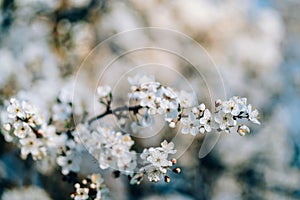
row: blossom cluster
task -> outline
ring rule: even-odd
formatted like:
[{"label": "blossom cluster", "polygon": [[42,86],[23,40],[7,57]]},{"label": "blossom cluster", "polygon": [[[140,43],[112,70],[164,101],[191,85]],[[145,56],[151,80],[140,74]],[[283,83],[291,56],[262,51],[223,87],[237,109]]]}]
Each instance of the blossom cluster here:
[{"label": "blossom cluster", "polygon": [[[148,149],[144,149],[140,157],[142,159],[142,163],[143,167],[140,168],[139,172],[135,174],[132,178],[130,182],[132,184],[140,184],[144,177],[145,176],[147,177],[149,181],[153,182],[157,182],[164,178],[165,182],[170,182],[170,178],[167,175],[168,170],[170,171],[172,166],[176,163],[176,159],[170,159],[170,154],[174,154],[177,152],[174,148],[174,143],[172,142],[168,143],[165,139],[161,144],[161,147],[151,147]],[[180,172],[180,168],[174,168],[173,170],[174,172],[178,173]]]},{"label": "blossom cluster", "polygon": [[[235,96],[226,101],[216,100],[214,111],[210,111],[203,103],[195,107],[194,94],[183,91],[179,92],[172,88],[164,86],[152,77],[143,76],[143,79],[138,76],[129,79],[131,90],[128,95],[130,105],[111,109],[113,97],[110,86],[105,85],[97,87],[97,96],[100,104],[106,107],[104,112],[88,120],[82,116],[79,124],[74,124],[74,117],[78,117],[83,112],[79,109],[74,109],[75,105],[68,93],[61,92],[52,108],[53,113],[48,120],[43,117],[38,109],[29,103],[12,98],[7,108],[7,121],[3,127],[5,139],[9,141],[13,141],[20,145],[22,158],[26,158],[31,153],[33,160],[41,160],[54,159],[57,165],[61,167],[61,171],[65,178],[70,178],[69,182],[74,182],[80,170],[83,151],[87,150],[98,162],[100,168],[104,170],[110,168],[117,174],[128,175],[131,184],[140,184],[145,176],[151,182],[165,181],[170,182],[169,172],[180,173],[182,169],[175,167],[176,159],[172,157],[176,152],[173,142],[162,141],[160,147],[154,147],[144,148],[139,157],[134,147],[135,142],[129,134],[106,125],[101,122],[92,127],[92,122],[99,120],[110,114],[120,119],[129,119],[129,112],[133,112],[134,116],[141,115],[142,119],[131,122],[146,126],[152,125],[149,120],[153,115],[162,115],[171,128],[175,128],[178,124],[182,124],[181,133],[196,135],[200,133],[208,133],[213,130],[229,132],[235,127],[240,135],[244,135],[251,130],[240,121],[247,120],[260,125],[258,118],[259,112],[247,103],[247,99]],[[75,184],[76,192],[70,196],[76,200],[83,199],[104,199],[105,188],[101,176],[95,174],[83,180],[82,184]]]},{"label": "blossom cluster", "polygon": [[[8,7],[4,2],[1,20],[3,22],[2,35],[4,44],[1,49],[0,85],[6,96],[10,96],[20,89],[25,89],[27,94],[33,102],[38,100],[48,106],[52,98],[50,94],[55,94],[62,84],[75,69],[79,61],[83,60],[98,40],[103,40],[113,32],[119,32],[134,25],[139,26],[170,27],[189,34],[210,51],[217,65],[222,67],[222,76],[227,86],[236,93],[246,90],[249,96],[255,96],[258,106],[269,105],[270,95],[275,94],[285,89],[278,66],[282,58],[281,44],[284,37],[285,29],[279,10],[285,10],[290,11],[290,9],[281,9],[275,10],[268,6],[255,6],[255,1],[248,1],[243,5],[238,1],[218,1],[217,5],[214,1],[205,0],[201,1],[193,0],[188,2],[180,0],[171,4],[166,1],[154,1],[150,2],[132,1],[124,3],[118,1],[107,4],[103,1],[89,4],[90,0],[71,0],[64,4],[59,1],[29,1],[16,0],[10,2]],[[67,133],[55,124],[51,123],[46,125],[50,129],[47,137],[37,137],[33,140],[41,142],[40,148],[47,142],[46,154],[41,161],[53,157],[66,171],[78,171],[77,165],[79,161],[72,158],[80,158],[80,149],[74,149],[72,142],[73,132]],[[186,124],[192,121],[197,125],[190,127],[183,124],[184,120],[179,123],[184,125],[184,132],[195,134],[217,130],[232,131],[236,127],[239,134],[243,135],[251,130],[246,125],[237,123],[257,118],[251,106],[252,116],[242,119],[231,116],[230,121],[225,123],[218,123],[224,113],[217,117],[217,110],[211,109],[206,111],[201,114],[182,114]],[[52,108],[54,121],[69,122],[72,115],[70,101],[61,98]],[[15,141],[22,148],[19,137],[14,134],[14,119],[3,127],[8,131],[2,131],[7,141]],[[151,41],[157,38],[162,41],[178,41],[171,45],[183,50],[189,55],[198,56],[192,48],[185,48],[183,40],[175,40],[168,35],[167,40],[150,35]],[[109,55],[116,54],[115,48],[130,49],[135,42],[136,37],[132,37],[133,39],[113,45],[107,45],[107,51]],[[192,76],[188,67],[181,68],[173,67],[181,73],[185,72],[191,83],[199,76]],[[160,53],[159,62],[170,64],[170,57]],[[89,20],[81,20],[81,15],[74,15],[73,8],[75,12],[82,9]],[[125,68],[119,66],[109,78],[117,77]],[[233,151],[229,148],[221,152],[231,158]],[[49,149],[60,143],[59,154]],[[64,157],[74,161],[72,166],[67,165],[68,159],[56,159],[56,157]],[[93,76],[88,76],[80,84],[90,83]],[[100,12],[95,16],[94,11],[101,7],[109,12]],[[177,60],[172,60],[171,66],[181,66]],[[161,11],[162,15],[156,15],[154,11],[158,6]],[[141,123],[147,125],[149,120],[146,115]],[[88,68],[87,72],[92,72],[100,66]],[[194,115],[195,120],[190,120],[186,116]],[[147,54],[146,59],[152,59],[153,54]],[[235,141],[236,137],[228,137],[228,141]],[[180,99],[180,104],[182,109],[185,102]],[[125,21],[124,26],[120,27],[120,21]],[[41,107],[44,112],[48,107]],[[126,59],[121,65],[128,63]],[[138,38],[144,40],[147,36]],[[30,128],[31,135],[35,134]],[[144,58],[140,57],[141,64]],[[195,20],[199,25],[195,26]],[[212,76],[207,79],[216,78]],[[256,151],[257,146],[253,145]],[[220,31],[225,33],[220,35]],[[246,154],[242,155],[247,158]]]},{"label": "blossom cluster", "polygon": [[81,160],[82,148],[79,143],[71,139],[68,139],[66,142],[65,146],[64,146],[57,151],[58,155],[56,159],[57,164],[61,167],[61,170],[63,175],[67,175],[72,172],[74,173],[79,172]]},{"label": "blossom cluster", "polygon": [[53,113],[53,116],[52,117],[54,121],[64,121],[69,119],[72,114],[72,100],[71,100],[69,95],[67,95],[63,92],[61,92],[57,99],[57,102],[53,105],[52,109]]},{"label": "blossom cluster", "polygon": [[107,85],[103,85],[105,86],[99,86],[97,89],[97,94],[99,98],[99,102],[103,104],[108,105],[111,101],[112,100],[111,97],[112,99],[111,87]]},{"label": "blossom cluster", "polygon": [[30,154],[34,160],[39,160],[42,162],[47,159],[51,160],[53,156],[58,165],[62,167],[62,174],[67,175],[70,171],[75,172],[79,172],[80,156],[80,146],[73,139],[73,133],[69,130],[59,133],[56,126],[46,123],[45,119],[40,112],[38,108],[25,101],[20,101],[14,98],[12,98],[7,109],[7,120],[3,127],[3,133],[7,142],[15,142],[21,147],[21,158],[26,159]]},{"label": "blossom cluster", "polygon": [[52,200],[52,199],[46,191],[39,187],[35,186],[28,186],[24,187],[20,187],[12,189],[8,189],[4,191],[2,196],[1,197],[2,200],[30,200],[28,199],[35,200],[39,199],[42,200]]},{"label": "blossom cluster", "polygon": [[[250,129],[244,124],[240,124],[239,121],[246,119],[257,124],[261,124],[258,120],[259,114],[257,110],[252,108],[252,104],[247,104],[247,98],[235,96],[226,101],[216,100],[214,111],[210,111],[203,103],[195,107],[191,107],[194,103],[193,94],[185,91],[177,92],[173,89],[169,87],[162,86],[161,83],[155,81],[154,78],[144,76],[143,78],[138,79],[138,74],[136,77],[128,79],[131,85],[131,91],[128,96],[133,103],[136,103],[143,108],[147,109],[140,121],[142,126],[146,126],[150,123],[149,116],[157,114],[164,114],[165,121],[168,121],[170,127],[174,128],[179,121],[180,121],[183,126],[181,132],[185,134],[189,133],[195,136],[199,133],[207,133],[213,130],[230,132],[232,128],[237,128],[237,132],[242,136],[250,132]],[[142,81],[134,81],[136,80],[144,80]]]},{"label": "blossom cluster", "polygon": [[218,131],[224,131],[229,133],[232,128],[237,127],[237,132],[242,136],[251,131],[245,124],[239,124],[238,121],[239,120],[245,119],[257,124],[261,124],[258,120],[258,116],[259,114],[257,110],[252,108],[251,104],[247,105],[247,99],[235,96],[226,101],[217,100],[215,103],[215,112],[212,113],[209,109],[206,108],[205,104],[201,104],[197,107],[193,107],[191,111],[187,115],[182,117],[181,120],[183,127],[181,131],[184,135],[185,134],[189,133],[195,136],[199,133],[203,133],[210,132],[214,129]]},{"label": "blossom cluster", "polygon": [[90,131],[85,125],[81,124],[77,126],[77,130],[78,134],[75,140],[80,141],[83,143],[91,155],[92,155],[98,160],[100,168],[103,169],[111,168],[118,171],[128,175],[132,173],[136,166],[136,152],[131,149],[134,143],[132,139],[129,134],[124,134],[121,132],[113,130],[107,127],[99,127],[98,126],[96,130]]},{"label": "blossom cluster", "polygon": [[47,125],[38,109],[29,103],[25,101],[20,101],[14,98],[12,98],[9,103],[9,105],[7,108],[7,120],[3,126],[3,133],[7,142],[16,142],[20,145],[21,151],[21,157],[25,160],[30,153],[34,160],[38,160],[41,159],[47,155],[47,151],[46,147],[49,143],[50,146],[53,132],[55,132],[55,127]]},{"label": "blossom cluster", "polygon": [[85,179],[82,180],[81,183],[77,183],[73,186],[76,188],[76,192],[72,193],[71,196],[74,200],[84,200],[88,199],[97,200],[102,200],[109,199],[108,193],[110,192],[108,190],[101,175],[99,174],[93,174],[91,175],[90,175]]},{"label": "blossom cluster", "polygon": [[162,86],[159,82],[146,82],[139,85],[133,85],[132,90],[129,94],[130,101],[133,101],[133,103],[136,103],[142,107],[147,108],[147,110],[144,115],[143,119],[147,119],[150,115],[160,114],[164,116],[165,121],[169,123],[169,125],[174,127],[176,122],[177,122],[181,113],[180,101],[177,95],[173,89],[169,87]]}]

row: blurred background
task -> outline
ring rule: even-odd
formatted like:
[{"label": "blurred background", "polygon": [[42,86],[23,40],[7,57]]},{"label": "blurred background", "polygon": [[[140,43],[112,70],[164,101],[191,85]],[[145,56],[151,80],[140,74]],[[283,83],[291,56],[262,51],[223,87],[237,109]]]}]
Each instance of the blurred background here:
[{"label": "blurred background", "polygon": [[[38,106],[47,117],[51,111],[51,107],[61,89],[70,90],[79,70],[80,75],[76,82],[76,90],[79,100],[84,102],[86,110],[90,113],[99,113],[98,108],[91,102],[95,89],[95,85],[106,83],[115,85],[116,104],[121,103],[129,85],[119,84],[127,81],[123,74],[132,75],[139,71],[156,75],[161,82],[185,89],[192,89],[196,93],[198,100],[210,105],[212,100],[205,83],[216,84],[220,90],[214,91],[216,97],[237,95],[244,96],[261,111],[261,126],[252,125],[250,134],[242,138],[237,134],[222,134],[215,148],[204,158],[198,160],[198,153],[203,140],[202,136],[195,138],[189,148],[177,162],[184,172],[173,177],[171,183],[144,183],[138,186],[130,186],[126,177],[114,179],[109,172],[102,172],[113,199],[229,199],[300,199],[300,123],[299,119],[300,87],[300,17],[299,13],[300,3],[296,0],[221,0],[176,0],[172,1],[162,0],[143,1],[139,0],[117,1],[93,0],[0,0],[0,104],[3,112],[7,99],[14,96],[26,99]],[[60,170],[55,168],[50,172],[42,169],[29,160],[24,161],[20,159],[18,147],[5,142],[2,135],[0,141],[0,196],[4,199],[26,199],[31,199],[34,192],[36,199],[68,199],[74,188],[61,180]],[[194,58],[202,60],[198,67],[202,73],[206,75],[205,80],[195,73],[192,65],[170,53],[145,50],[119,60],[106,69],[104,65],[126,50],[132,49],[137,42],[151,43],[155,40]],[[192,38],[203,47],[199,54],[192,48],[186,48],[186,40],[166,35],[158,39],[159,34],[139,34],[135,37],[120,41],[108,41],[90,55],[91,51],[99,44],[115,34],[141,27],[159,27],[180,32]],[[179,137],[178,146],[186,146],[185,139]],[[221,74],[208,73],[215,65]],[[82,166],[83,174],[92,170],[90,166]],[[134,66],[144,65],[139,70],[127,72]],[[150,62],[159,64],[151,66]]]}]

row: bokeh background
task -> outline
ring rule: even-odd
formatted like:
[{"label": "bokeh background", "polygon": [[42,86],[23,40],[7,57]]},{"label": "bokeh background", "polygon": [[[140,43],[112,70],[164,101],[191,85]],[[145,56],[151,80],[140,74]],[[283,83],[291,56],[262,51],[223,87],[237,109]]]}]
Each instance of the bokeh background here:
[{"label": "bokeh background", "polygon": [[[299,119],[300,89],[300,17],[299,12],[300,2],[296,0],[221,0],[176,0],[172,1],[162,0],[143,1],[139,0],[117,1],[93,0],[0,0],[0,104],[3,110],[7,99],[14,96],[29,100],[39,107],[47,116],[51,111],[51,107],[61,89],[70,90],[80,66],[84,66],[76,83],[76,89],[81,95],[80,101],[85,102],[87,111],[98,113],[97,107],[89,101],[93,96],[95,89],[95,83],[112,83],[120,78],[130,67],[153,62],[162,64],[182,75],[192,86],[199,100],[211,104],[211,97],[206,90],[202,79],[195,75],[193,67],[174,56],[164,52],[142,51],[128,58],[121,59],[100,80],[98,75],[103,72],[103,67],[98,66],[100,61],[118,55],[120,51],[131,48],[137,40],[151,41],[159,38],[148,35],[143,35],[127,41],[109,43],[99,51],[95,51],[88,60],[84,60],[98,44],[117,33],[143,27],[159,27],[181,32],[194,39],[205,49],[220,72],[224,84],[220,86],[227,96],[237,95],[244,96],[261,111],[261,126],[253,125],[251,134],[241,138],[238,134],[222,134],[217,144],[205,158],[197,159],[203,136],[197,137],[178,161],[183,173],[172,177],[172,182],[155,184],[146,183],[139,186],[130,186],[126,177],[114,179],[109,172],[103,171],[107,185],[111,192],[112,199],[229,199],[300,199],[300,123]],[[0,196],[4,199],[32,199],[33,194],[39,199],[68,199],[73,187],[62,181],[59,168],[55,168],[51,171],[46,171],[35,165],[32,160],[22,161],[19,156],[19,151],[14,145],[6,143],[1,135],[0,140]],[[177,76],[170,76],[170,72],[163,67],[146,65],[143,72],[158,74],[160,81],[176,86],[181,86]],[[169,41],[165,40],[161,41],[175,46],[193,57],[203,56],[185,46],[184,42],[170,37]],[[82,175],[94,169],[92,159],[82,167]],[[215,73],[206,79],[220,83]],[[118,94],[118,90],[122,91],[126,84],[118,84],[114,93]],[[210,63],[203,62],[203,74]],[[183,137],[177,145],[186,146],[185,141]],[[121,92],[116,104],[123,102]],[[160,141],[158,137],[150,141],[154,144]]]}]

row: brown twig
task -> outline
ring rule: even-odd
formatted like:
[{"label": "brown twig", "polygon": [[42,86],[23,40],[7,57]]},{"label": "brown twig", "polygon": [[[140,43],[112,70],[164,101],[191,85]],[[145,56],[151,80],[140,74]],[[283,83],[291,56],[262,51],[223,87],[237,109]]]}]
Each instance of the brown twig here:
[{"label": "brown twig", "polygon": [[139,106],[141,105],[135,105],[137,106],[132,106],[130,107],[126,106],[118,107],[114,109],[110,109],[110,107],[107,107],[106,111],[103,113],[88,120],[88,124],[90,125],[95,121],[104,117],[107,115],[111,114],[115,114],[117,112],[127,111],[131,111],[135,114],[137,114],[140,109],[145,107]]}]

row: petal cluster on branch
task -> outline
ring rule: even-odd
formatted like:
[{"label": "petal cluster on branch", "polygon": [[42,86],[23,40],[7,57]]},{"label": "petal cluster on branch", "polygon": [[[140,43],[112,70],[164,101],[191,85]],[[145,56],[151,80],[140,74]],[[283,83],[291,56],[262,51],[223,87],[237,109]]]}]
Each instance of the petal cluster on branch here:
[{"label": "petal cluster on branch", "polygon": [[[131,85],[131,90],[128,95],[130,104],[112,109],[113,97],[110,86],[106,85],[97,87],[97,96],[100,104],[106,107],[104,112],[88,120],[84,116],[79,102],[73,102],[68,92],[61,92],[52,108],[53,113],[47,121],[36,107],[25,101],[20,101],[14,98],[11,99],[6,111],[7,119],[3,126],[2,131],[6,141],[16,143],[21,148],[21,157],[25,160],[29,154],[35,160],[55,160],[65,178],[69,178],[70,183],[76,181],[77,173],[80,173],[80,166],[82,162],[82,155],[86,149],[97,161],[101,169],[111,169],[115,173],[129,176],[131,184],[139,184],[145,177],[152,182],[158,182],[162,180],[170,182],[169,172],[180,173],[181,169],[174,166],[177,160],[169,156],[176,154],[174,143],[164,140],[159,147],[144,148],[139,157],[133,145],[135,142],[129,134],[115,129],[102,123],[93,126],[92,122],[99,120],[108,115],[112,115],[126,124],[130,120],[129,113],[133,114],[135,120],[130,122],[130,128],[134,123],[144,127],[151,126],[151,118],[155,115],[162,115],[171,128],[175,128],[180,124],[182,134],[190,134],[195,136],[200,133],[209,133],[215,130],[229,132],[234,129],[242,136],[250,132],[249,127],[243,123],[248,121],[259,124],[259,113],[251,104],[247,104],[247,99],[235,96],[226,101],[216,100],[214,110],[210,110],[202,103],[196,106],[194,94],[184,91],[179,92],[174,88],[164,86],[151,76],[138,76],[128,79]],[[92,175],[79,184],[75,184],[76,192],[71,195],[75,199],[101,199],[104,192],[100,175]],[[74,123],[75,116],[83,118],[79,124]]]},{"label": "petal cluster on branch", "polygon": [[[167,182],[171,181],[170,180],[169,175],[168,177],[166,172],[171,171],[171,167],[176,163],[175,159],[173,159],[169,158],[171,153],[175,155],[176,151],[174,148],[174,144],[175,143],[171,142],[170,143],[165,140],[161,143],[161,147],[151,147],[148,149],[144,149],[140,157],[142,159],[142,163],[143,167],[140,168],[138,173],[135,174],[132,178],[130,182],[132,184],[140,184],[144,177],[145,176],[147,177],[149,181],[153,182],[157,182],[161,180],[162,178]],[[181,171],[178,167],[174,169],[178,171],[177,173]]]},{"label": "petal cluster on branch", "polygon": [[195,136],[199,133],[211,132],[213,129],[220,132],[224,131],[228,133],[234,128],[237,128],[237,132],[242,136],[251,131],[245,124],[239,124],[239,121],[245,119],[254,123],[259,124],[261,123],[258,120],[259,114],[256,109],[253,110],[251,104],[247,105],[247,99],[235,96],[226,101],[217,100],[215,103],[215,111],[213,112],[207,109],[204,104],[201,104],[197,107],[193,107],[186,115],[181,118],[181,121],[183,125],[181,132],[185,134],[189,133]]},{"label": "petal cluster on branch", "polygon": [[48,126],[43,117],[38,109],[29,103],[25,101],[20,101],[14,98],[11,98],[7,110],[7,120],[3,127],[3,133],[7,142],[16,142],[20,146],[21,150],[21,156],[24,160],[30,154],[35,161],[41,159],[47,155],[47,139],[51,133],[52,126]]},{"label": "petal cluster on branch", "polygon": [[92,174],[87,177],[87,178],[82,180],[81,183],[77,182],[74,186],[76,190],[75,192],[71,194],[71,198],[73,198],[75,200],[85,200],[89,199],[98,200],[104,200],[109,199],[109,191],[104,183],[104,181],[101,175],[99,174]]},{"label": "petal cluster on branch", "polygon": [[96,130],[90,131],[85,125],[81,124],[77,126],[78,135],[76,139],[81,140],[90,153],[99,161],[99,165],[101,169],[105,169],[110,168],[121,172],[125,174],[131,174],[134,169],[135,169],[136,165],[136,152],[131,150],[132,146],[134,142],[129,134],[122,134],[121,132],[115,131],[109,128],[99,127]]}]

